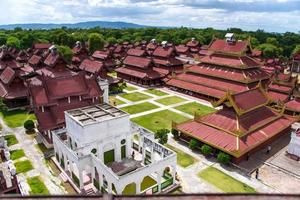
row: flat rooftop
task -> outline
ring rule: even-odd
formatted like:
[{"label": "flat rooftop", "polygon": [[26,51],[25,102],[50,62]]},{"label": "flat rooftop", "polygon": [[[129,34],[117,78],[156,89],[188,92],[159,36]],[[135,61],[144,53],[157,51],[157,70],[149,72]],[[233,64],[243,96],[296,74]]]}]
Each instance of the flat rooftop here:
[{"label": "flat rooftop", "polygon": [[97,104],[99,105],[94,105],[75,109],[67,111],[65,112],[70,116],[76,121],[83,126],[95,123],[101,122],[128,115],[127,113],[112,106],[108,104]]}]

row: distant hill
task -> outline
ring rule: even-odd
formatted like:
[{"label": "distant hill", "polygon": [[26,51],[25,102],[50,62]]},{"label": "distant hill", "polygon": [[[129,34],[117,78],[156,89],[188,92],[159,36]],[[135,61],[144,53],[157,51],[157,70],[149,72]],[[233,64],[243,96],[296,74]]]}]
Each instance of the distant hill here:
[{"label": "distant hill", "polygon": [[131,23],[123,22],[119,22],[99,21],[87,21],[89,22],[69,23],[63,23],[59,24],[49,23],[34,23],[22,24],[18,24],[0,25],[0,29],[4,29],[11,30],[17,27],[19,27],[23,29],[52,29],[64,27],[71,28],[78,28],[85,29],[97,27],[106,28],[124,29],[125,28],[141,28],[150,27],[148,26]]}]

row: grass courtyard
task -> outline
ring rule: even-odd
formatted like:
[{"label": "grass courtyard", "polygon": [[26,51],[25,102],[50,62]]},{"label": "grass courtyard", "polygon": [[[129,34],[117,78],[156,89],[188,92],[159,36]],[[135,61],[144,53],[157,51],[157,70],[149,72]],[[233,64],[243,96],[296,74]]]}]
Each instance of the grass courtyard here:
[{"label": "grass courtyard", "polygon": [[25,173],[33,169],[32,163],[28,160],[24,160],[26,161],[19,161],[15,163],[15,165],[17,173]]},{"label": "grass courtyard", "polygon": [[133,102],[141,101],[144,100],[149,99],[152,97],[145,94],[139,92],[135,92],[133,93],[126,93],[119,95],[121,97]]},{"label": "grass courtyard", "polygon": [[180,123],[185,121],[188,120],[188,119],[181,115],[168,110],[164,110],[162,111],[161,111],[138,117],[131,119],[134,122],[146,128],[151,131],[155,132],[160,129],[171,129],[172,120],[173,121],[177,123]]},{"label": "grass courtyard", "polygon": [[28,113],[27,111],[21,110],[6,111],[2,110],[0,113],[3,118],[4,121],[9,127],[14,128],[18,127],[23,126],[24,122],[29,119],[34,120],[36,119],[35,115],[33,114]]},{"label": "grass courtyard", "polygon": [[39,176],[34,176],[36,177],[27,178],[27,182],[30,187],[30,194],[37,195],[48,195],[49,193],[48,189],[47,188]]},{"label": "grass courtyard", "polygon": [[10,157],[12,160],[16,160],[25,156],[25,154],[23,150],[21,149],[17,149],[19,150],[14,150],[10,151]]},{"label": "grass courtyard", "polygon": [[256,191],[251,187],[237,180],[232,177],[213,167],[209,167],[205,169],[198,173],[198,177],[208,182],[223,191],[229,193],[255,193]]},{"label": "grass courtyard", "polygon": [[198,161],[197,159],[190,155],[184,152],[177,148],[175,148],[175,147],[168,144],[165,144],[166,147],[172,150],[177,153],[177,164],[180,165],[180,166],[185,168],[193,164]]},{"label": "grass courtyard", "polygon": [[149,89],[145,91],[145,92],[158,96],[163,96],[168,95],[168,94],[162,91],[155,89]]},{"label": "grass courtyard", "polygon": [[205,115],[211,113],[215,111],[215,109],[201,104],[194,102],[190,102],[192,103],[189,103],[175,107],[175,109],[176,109],[183,112],[187,113],[191,115],[194,115],[195,113],[199,115]]},{"label": "grass courtyard", "polygon": [[166,97],[155,101],[157,102],[164,105],[170,105],[180,103],[185,101],[187,100],[177,96],[172,96],[170,97]]},{"label": "grass courtyard", "polygon": [[130,114],[134,114],[143,112],[158,108],[159,107],[151,103],[147,102],[143,103],[137,104],[136,105],[132,105],[120,108],[122,109],[120,110],[122,110]]},{"label": "grass courtyard", "polygon": [[16,137],[14,136],[16,135],[8,135],[4,136],[4,138],[7,142],[7,145],[8,147],[14,145],[18,143],[18,141]]},{"label": "grass courtyard", "polygon": [[121,101],[121,100],[116,98],[116,96],[109,96],[109,101],[110,105],[116,106],[124,104],[126,102]]},{"label": "grass courtyard", "polygon": [[125,90],[129,91],[133,91],[137,90],[137,88],[133,86],[127,85],[125,89]]}]

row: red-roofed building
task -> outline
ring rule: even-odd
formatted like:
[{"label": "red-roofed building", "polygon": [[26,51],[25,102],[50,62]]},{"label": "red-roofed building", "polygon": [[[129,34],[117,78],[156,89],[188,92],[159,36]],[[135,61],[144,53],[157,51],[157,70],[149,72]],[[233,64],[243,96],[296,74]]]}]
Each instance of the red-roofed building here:
[{"label": "red-roofed building", "polygon": [[1,72],[0,77],[0,94],[9,110],[27,107],[29,105],[28,96],[26,85],[24,79],[21,75],[21,70],[13,69],[11,67],[7,67]]},{"label": "red-roofed building", "polygon": [[92,56],[93,59],[99,61],[101,61],[106,69],[109,71],[112,71],[116,66],[116,64],[114,60],[114,56],[112,52],[112,51],[107,50],[105,51],[95,51]]},{"label": "red-roofed building", "polygon": [[178,124],[173,124],[173,128],[179,131],[180,138],[188,142],[193,138],[200,141],[202,143],[207,144],[214,148],[224,152],[232,156],[232,161],[238,163],[246,157],[267,145],[283,134],[288,134],[291,129],[291,125],[296,120],[283,114],[284,109],[280,113],[267,106],[270,101],[263,88],[260,86],[240,93],[232,94],[228,92],[217,102],[213,103],[214,106],[218,106],[223,105],[223,108],[211,114],[200,116],[195,115],[194,121],[192,120]]},{"label": "red-roofed building", "polygon": [[[226,92],[229,91],[233,93],[237,93],[248,90],[255,87],[260,81],[264,85],[267,83],[270,77],[266,72],[261,69],[260,64],[252,58],[246,55],[248,47],[241,48],[244,45],[237,45],[240,47],[232,47],[234,51],[233,53],[227,50],[233,50],[218,40],[214,40],[210,45],[207,51],[200,60],[201,64],[190,66],[185,66],[184,73],[180,74],[173,74],[166,83],[171,89],[182,91],[194,96],[215,99],[223,97]],[[223,40],[229,43],[226,45],[231,47],[233,41]],[[215,52],[211,49],[217,50]],[[217,44],[213,43],[217,42]]]},{"label": "red-roofed building", "polygon": [[16,62],[15,58],[16,58],[14,54],[5,46],[2,46],[0,49],[0,71],[4,70],[7,67],[9,67],[13,69],[21,68],[22,66],[18,63]]},{"label": "red-roofed building", "polygon": [[168,75],[174,72],[182,72],[183,70],[183,61],[180,60],[176,58],[177,54],[174,47],[170,45],[165,41],[163,41],[161,46],[156,47],[151,56],[152,56],[155,67],[156,68],[161,69],[167,72],[166,75]]},{"label": "red-roofed building", "polygon": [[297,77],[292,77],[291,74],[287,74],[280,73],[276,74],[275,74],[272,79],[270,84],[268,86],[268,93],[274,103],[283,102],[287,102],[292,94],[296,86],[297,82]]},{"label": "red-roofed building", "polygon": [[89,57],[89,53],[87,48],[86,48],[85,44],[83,44],[79,41],[77,41],[75,46],[72,50],[73,53],[72,64],[73,67],[78,68],[81,62],[87,58]]},{"label": "red-roofed building", "polygon": [[29,79],[28,86],[32,104],[32,107],[37,118],[38,124],[38,129],[44,140],[44,142],[48,147],[51,146],[52,140],[51,131],[65,126],[65,122],[64,115],[64,111],[85,106],[97,104],[102,101],[103,92],[98,84],[96,76],[86,76],[85,72],[76,72],[66,71],[63,73],[56,73],[52,77],[45,74]]},{"label": "red-roofed building", "polygon": [[116,69],[117,75],[119,78],[127,80],[131,82],[134,82],[138,84],[147,85],[154,85],[161,84],[162,80],[165,76],[165,74],[164,74],[159,71],[154,69],[154,65],[151,58],[141,57],[128,55],[124,60],[123,63],[124,66]]}]

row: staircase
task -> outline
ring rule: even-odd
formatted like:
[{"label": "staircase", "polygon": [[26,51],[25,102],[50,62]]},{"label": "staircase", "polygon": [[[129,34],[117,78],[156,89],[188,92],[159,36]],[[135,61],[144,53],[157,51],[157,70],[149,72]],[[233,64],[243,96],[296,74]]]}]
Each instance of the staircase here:
[{"label": "staircase", "polygon": [[96,195],[95,191],[91,188],[88,189],[83,192],[88,196],[91,196]]}]

